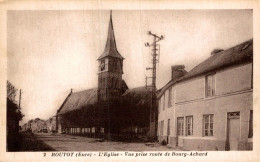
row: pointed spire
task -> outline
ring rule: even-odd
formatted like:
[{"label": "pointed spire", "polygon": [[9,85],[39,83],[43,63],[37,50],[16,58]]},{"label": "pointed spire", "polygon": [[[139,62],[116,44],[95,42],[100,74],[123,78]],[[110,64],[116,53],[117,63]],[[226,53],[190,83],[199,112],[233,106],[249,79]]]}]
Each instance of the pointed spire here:
[{"label": "pointed spire", "polygon": [[[112,27],[112,31],[113,29],[112,16],[112,10],[110,10],[110,17],[109,24],[109,28]],[[110,30],[107,31],[109,32]]]},{"label": "pointed spire", "polygon": [[115,38],[114,33],[112,18],[112,11],[110,11],[110,17],[108,31],[107,40],[104,52],[103,53],[98,59],[105,58],[103,57],[109,56],[118,58],[123,59],[123,58],[119,53],[117,50]]}]

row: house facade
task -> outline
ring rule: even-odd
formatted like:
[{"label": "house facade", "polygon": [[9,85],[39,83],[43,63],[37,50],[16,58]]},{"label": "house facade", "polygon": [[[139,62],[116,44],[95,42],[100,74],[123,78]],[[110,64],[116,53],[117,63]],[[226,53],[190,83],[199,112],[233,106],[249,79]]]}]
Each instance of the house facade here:
[{"label": "house facade", "polygon": [[158,137],[160,141],[165,140],[171,145],[175,146],[179,146],[186,150],[252,150],[253,126],[253,40],[249,40],[232,48],[212,54],[208,59],[201,63],[176,81],[172,81],[164,87],[158,97],[159,101],[158,130]]},{"label": "house facade", "polygon": [[28,130],[28,123],[26,123],[22,125],[22,131],[24,132]]},{"label": "house facade", "polygon": [[56,116],[52,116],[54,117],[51,117],[47,120],[45,121],[48,133],[49,132],[56,132]]},{"label": "house facade", "polygon": [[44,129],[47,129],[47,126],[44,120],[37,118],[33,120],[30,125],[31,131],[34,133],[40,132]]}]

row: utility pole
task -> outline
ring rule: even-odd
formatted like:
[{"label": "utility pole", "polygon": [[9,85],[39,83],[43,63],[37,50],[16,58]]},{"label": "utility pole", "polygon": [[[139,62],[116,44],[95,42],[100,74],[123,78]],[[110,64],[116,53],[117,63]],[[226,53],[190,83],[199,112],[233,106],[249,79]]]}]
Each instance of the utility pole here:
[{"label": "utility pole", "polygon": [[[148,47],[152,47],[152,54],[151,52],[152,58],[152,67],[147,67],[146,70],[152,70],[152,77],[146,77],[146,87],[150,87],[152,88],[150,114],[149,134],[149,136],[151,139],[155,139],[156,138],[157,128],[157,120],[158,118],[157,113],[158,111],[156,107],[156,65],[159,61],[158,56],[159,58],[160,50],[160,45],[156,43],[164,39],[164,36],[161,35],[160,37],[155,34],[151,33],[151,31],[148,31],[148,35],[153,36],[153,41],[151,44],[147,43],[145,43],[145,46]],[[152,84],[151,86],[147,86],[147,79],[152,79]]]}]

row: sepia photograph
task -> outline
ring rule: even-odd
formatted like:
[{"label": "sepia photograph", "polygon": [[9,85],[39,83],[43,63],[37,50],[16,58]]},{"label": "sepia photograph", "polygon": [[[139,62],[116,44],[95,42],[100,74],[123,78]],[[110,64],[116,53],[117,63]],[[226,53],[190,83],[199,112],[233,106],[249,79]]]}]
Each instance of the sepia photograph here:
[{"label": "sepia photograph", "polygon": [[253,9],[211,9],[173,10],[7,10],[7,32],[6,131],[6,152],[63,151],[241,151],[253,151],[253,145],[253,43]]}]

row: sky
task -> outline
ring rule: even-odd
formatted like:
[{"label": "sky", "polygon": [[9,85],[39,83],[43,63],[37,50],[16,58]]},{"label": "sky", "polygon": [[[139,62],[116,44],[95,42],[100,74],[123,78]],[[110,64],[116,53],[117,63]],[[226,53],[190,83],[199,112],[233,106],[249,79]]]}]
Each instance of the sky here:
[{"label": "sky", "polygon": [[[49,11],[9,10],[7,16],[7,45],[8,55],[7,70],[7,79],[18,89],[22,89],[22,99],[21,104],[22,112],[25,116],[22,123],[35,118],[47,119],[54,115],[72,88],[74,92],[97,87],[98,58],[102,53],[104,49],[107,35],[110,11],[106,10],[66,10],[61,11],[57,10]],[[112,13],[115,36],[118,51],[125,58],[123,68],[124,73],[123,78],[126,82],[129,88],[133,88],[145,85],[145,76],[150,76],[152,71],[146,71],[145,67],[151,67],[151,48],[143,46],[145,42],[152,42],[152,37],[147,34],[147,30],[159,35],[164,35],[165,39],[160,41],[160,51],[159,62],[157,65],[157,89],[162,87],[171,79],[171,65],[185,65],[185,69],[188,71],[210,56],[210,52],[216,48],[226,49],[253,38],[253,14],[252,10],[134,10],[130,11],[114,10]]]}]

